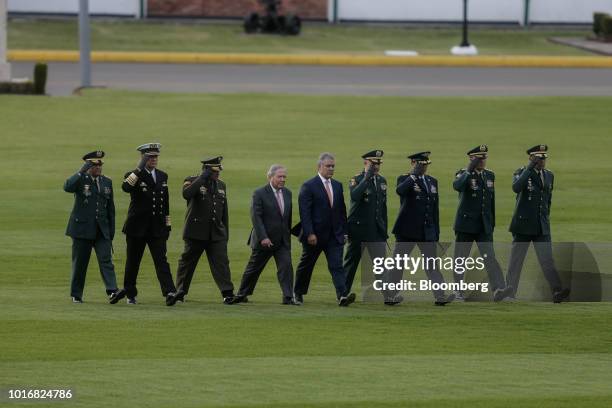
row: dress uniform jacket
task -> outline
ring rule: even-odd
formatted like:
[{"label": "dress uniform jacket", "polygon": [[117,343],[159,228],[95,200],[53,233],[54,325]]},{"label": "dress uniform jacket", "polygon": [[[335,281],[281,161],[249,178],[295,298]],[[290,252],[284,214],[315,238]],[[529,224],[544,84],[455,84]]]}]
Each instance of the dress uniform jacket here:
[{"label": "dress uniform jacket", "polygon": [[185,224],[183,234],[183,239],[192,239],[208,241],[226,241],[229,239],[228,218],[228,212],[226,188],[226,184],[220,180],[207,180],[205,183],[200,176],[192,176],[185,179],[183,187],[183,196],[188,202],[188,207],[185,218]]},{"label": "dress uniform jacket", "polygon": [[550,171],[546,169],[542,169],[543,180],[535,169],[531,169],[523,167],[515,171],[512,187],[513,191],[517,194],[515,210],[509,230],[514,234],[530,235],[534,236],[541,235],[550,235],[550,222],[549,220],[554,179],[554,174]]},{"label": "dress uniform jacket", "polygon": [[350,241],[369,242],[375,242],[384,241],[388,238],[387,229],[388,222],[387,215],[387,183],[385,178],[379,175],[374,175],[367,181],[365,177],[365,171],[351,178],[349,189],[351,201],[348,217],[348,233]]},{"label": "dress uniform jacket", "polygon": [[438,184],[436,179],[428,175],[424,175],[427,185],[427,187],[421,178],[407,174],[398,176],[396,192],[400,197],[400,208],[398,216],[392,231],[395,235],[405,240],[409,240],[414,242],[429,241],[438,241],[440,232],[439,225],[439,211]]},{"label": "dress uniform jacket", "polygon": [[111,179],[100,174],[97,184],[90,175],[79,172],[68,178],[64,185],[64,191],[74,193],[75,198],[74,205],[69,220],[65,234],[73,238],[92,240],[96,239],[98,226],[105,239],[113,240],[115,229],[115,210],[112,185]]},{"label": "dress uniform jacket", "polygon": [[154,180],[151,174],[145,169],[138,175],[138,181],[133,186],[126,181],[131,172],[126,173],[122,187],[124,191],[130,193],[131,198],[127,218],[123,227],[123,231],[126,235],[138,237],[155,237],[157,238],[168,237],[171,227],[167,224],[166,219],[169,215],[168,175],[159,169],[155,169],[156,180]]},{"label": "dress uniform jacket", "polygon": [[492,234],[495,226],[495,175],[492,171],[485,169],[479,174],[477,171],[469,172],[465,169],[457,171],[456,177],[453,183],[453,188],[459,192],[459,204],[455,220],[454,229],[457,232],[473,234]]}]

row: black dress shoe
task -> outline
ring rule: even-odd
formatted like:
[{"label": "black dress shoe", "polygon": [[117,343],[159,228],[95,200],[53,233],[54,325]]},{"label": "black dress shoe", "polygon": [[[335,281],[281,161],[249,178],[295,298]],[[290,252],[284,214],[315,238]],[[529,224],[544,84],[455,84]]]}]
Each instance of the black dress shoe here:
[{"label": "black dress shoe", "polygon": [[295,305],[299,305],[300,306],[304,304],[303,295],[299,294],[294,294],[294,299]]},{"label": "black dress shoe", "polygon": [[494,302],[499,302],[508,297],[512,294],[513,290],[512,286],[507,286],[504,288],[499,288],[494,291],[494,293],[493,298]]},{"label": "black dress shoe", "polygon": [[570,294],[570,288],[566,288],[561,290],[553,293],[553,302],[556,303],[560,303],[564,301],[568,298]]},{"label": "black dress shoe", "polygon": [[355,302],[356,298],[356,294],[354,293],[350,293],[347,297],[347,306]]},{"label": "black dress shoe", "polygon": [[168,306],[172,306],[176,304],[177,300],[176,293],[172,292],[171,292],[167,294],[166,299],[166,305]]},{"label": "black dress shoe", "polygon": [[452,302],[455,298],[455,294],[453,293],[448,296],[448,297],[441,299],[435,301],[435,305],[438,306],[444,306],[447,304]]},{"label": "black dress shoe", "polygon": [[350,295],[348,296],[341,296],[338,301],[338,305],[341,307],[347,307],[352,303],[354,302],[355,298],[354,293],[352,297],[352,299]]},{"label": "black dress shoe", "polygon": [[237,303],[236,300],[237,297],[233,295],[229,296],[225,296],[223,299],[223,304],[228,305],[236,304]]},{"label": "black dress shoe", "polygon": [[384,304],[388,306],[394,306],[401,303],[404,299],[402,295],[398,294],[394,296],[385,297]]},{"label": "black dress shoe", "polygon": [[112,294],[109,301],[110,304],[116,304],[117,302],[125,297],[127,293],[126,293],[125,289],[120,289],[120,290]]},{"label": "black dress shoe", "polygon": [[179,290],[176,294],[175,299],[176,297],[176,302],[184,303],[185,301],[185,292],[181,290]]},{"label": "black dress shoe", "polygon": [[71,296],[72,302],[73,303],[83,303],[83,301],[81,297],[79,297],[73,296],[72,298]]},{"label": "black dress shoe", "polygon": [[231,304],[246,303],[248,303],[248,298],[247,296],[237,295],[232,298]]}]

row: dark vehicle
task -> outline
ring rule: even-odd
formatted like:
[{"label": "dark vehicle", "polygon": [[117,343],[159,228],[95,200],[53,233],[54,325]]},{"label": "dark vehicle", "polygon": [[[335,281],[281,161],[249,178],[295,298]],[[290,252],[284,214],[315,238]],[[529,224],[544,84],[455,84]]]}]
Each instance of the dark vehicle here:
[{"label": "dark vehicle", "polygon": [[289,14],[280,16],[278,11],[282,0],[259,0],[265,8],[266,15],[260,15],[255,12],[251,13],[245,18],[243,26],[246,33],[249,34],[258,32],[267,33],[271,33],[287,35],[299,35],[301,28],[301,19],[296,15]]}]

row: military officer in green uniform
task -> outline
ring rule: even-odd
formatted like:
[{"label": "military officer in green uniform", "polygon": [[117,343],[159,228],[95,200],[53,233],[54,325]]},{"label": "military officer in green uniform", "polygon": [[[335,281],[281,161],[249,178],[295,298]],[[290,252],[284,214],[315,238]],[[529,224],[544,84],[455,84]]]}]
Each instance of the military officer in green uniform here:
[{"label": "military officer in green uniform", "polygon": [[[456,214],[454,228],[456,238],[454,258],[465,258],[469,256],[474,241],[478,247],[486,268],[493,293],[493,300],[499,302],[511,293],[512,288],[506,286],[502,270],[496,258],[493,243],[493,235],[495,224],[495,173],[485,167],[488,156],[488,145],[480,145],[467,152],[470,161],[467,168],[462,169],[457,172],[452,186],[459,194],[459,205]],[[463,291],[457,291],[455,301],[465,301]],[[464,274],[454,273],[455,282],[461,282],[464,278]]]},{"label": "military officer in green uniform", "polygon": [[197,265],[202,253],[206,251],[207,256],[212,275],[220,291],[224,304],[234,304],[234,287],[232,282],[227,251],[227,244],[229,235],[228,222],[227,192],[225,183],[218,178],[222,168],[222,156],[202,160],[202,171],[200,175],[186,178],[183,185],[183,196],[187,202],[187,209],[183,234],[185,249],[179,261],[177,275],[177,300],[182,303],[188,292]]},{"label": "military officer in green uniform", "polygon": [[65,234],[72,237],[72,255],[71,294],[73,303],[82,303],[85,279],[92,248],[94,248],[107,295],[112,296],[117,290],[116,276],[112,259],[112,242],[115,231],[115,210],[112,183],[111,179],[102,174],[102,159],[105,155],[103,151],[94,151],[83,156],[84,163],[79,171],[67,179],[63,187],[66,192],[74,194],[74,204]]},{"label": "military officer in green uniform", "polygon": [[380,150],[373,150],[363,155],[364,165],[364,170],[351,178],[349,187],[350,193],[350,208],[348,216],[348,238],[346,252],[344,258],[343,266],[346,272],[346,283],[347,293],[350,292],[362,254],[363,246],[367,249],[371,258],[386,256],[387,228],[387,181],[380,173],[384,152]]},{"label": "military officer in green uniform", "polygon": [[511,224],[509,229],[513,236],[513,240],[507,278],[507,285],[513,287],[512,298],[516,296],[522,267],[529,245],[533,242],[539,263],[551,289],[553,302],[558,303],[568,299],[570,292],[569,288],[564,288],[555,266],[552,254],[552,250],[550,226],[550,210],[552,202],[552,194],[554,182],[554,174],[546,168],[546,162],[548,155],[548,146],[543,144],[534,146],[526,151],[529,156],[529,164],[515,171],[512,185],[512,189],[516,194],[516,204]]}]

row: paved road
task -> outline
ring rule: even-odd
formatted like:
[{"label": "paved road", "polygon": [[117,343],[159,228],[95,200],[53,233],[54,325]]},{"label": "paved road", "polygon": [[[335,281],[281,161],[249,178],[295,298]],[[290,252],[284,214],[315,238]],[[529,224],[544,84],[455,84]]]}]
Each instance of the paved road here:
[{"label": "paved road", "polygon": [[[93,65],[93,85],[121,89],[173,92],[210,92],[214,93],[257,92],[304,94],[377,95],[422,96],[536,96],[612,96],[612,69],[452,68],[372,67],[220,65],[130,64],[99,63]],[[53,95],[69,95],[79,84],[79,69],[76,63],[50,63],[49,69],[48,92]],[[12,63],[13,77],[31,76],[33,63]]]}]

